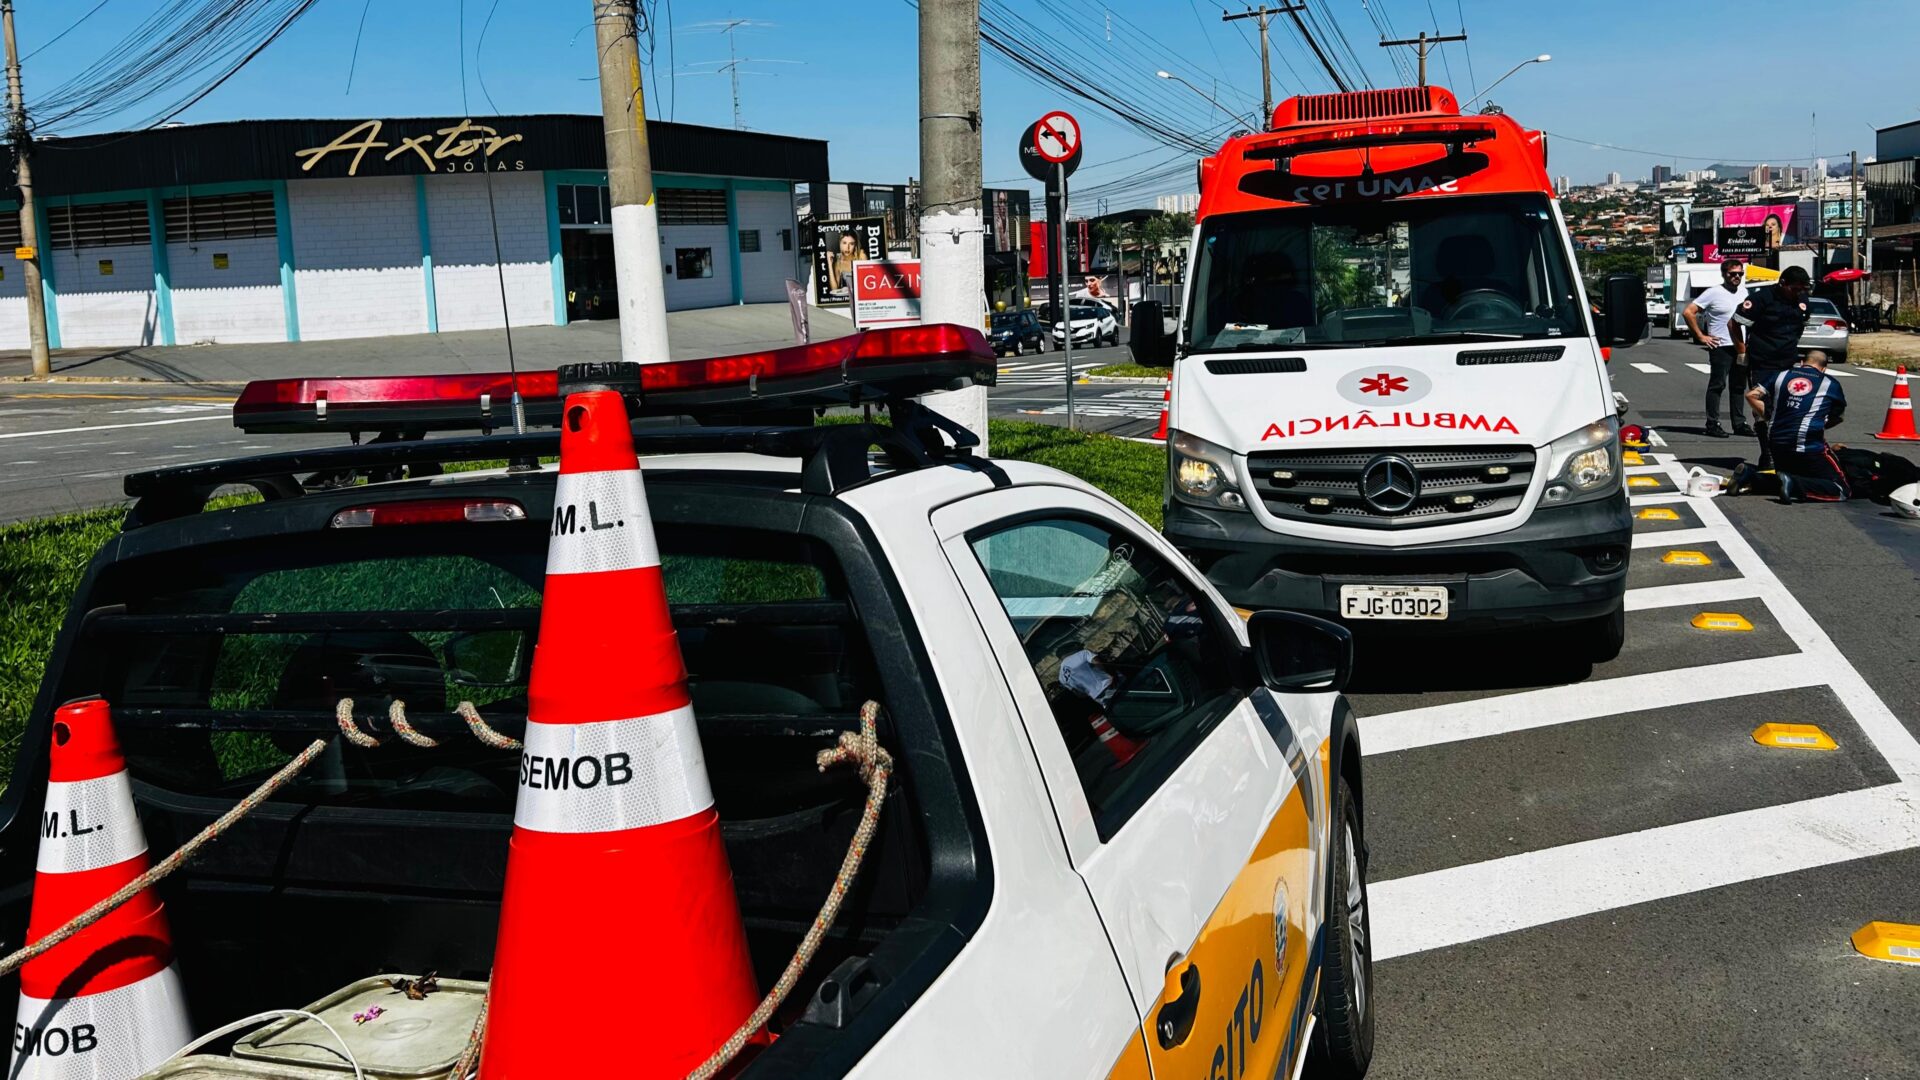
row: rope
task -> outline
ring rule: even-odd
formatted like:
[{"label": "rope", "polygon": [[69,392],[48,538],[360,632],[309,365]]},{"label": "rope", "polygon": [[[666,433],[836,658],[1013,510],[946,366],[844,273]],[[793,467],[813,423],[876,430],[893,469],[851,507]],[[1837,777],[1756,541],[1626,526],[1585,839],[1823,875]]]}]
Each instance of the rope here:
[{"label": "rope", "polygon": [[421,748],[434,748],[440,745],[438,740],[420,733],[406,719],[404,703],[396,698],[389,707],[389,723],[393,730],[405,741],[411,745]]},{"label": "rope", "polygon": [[836,747],[818,753],[816,763],[822,773],[832,765],[854,761],[869,789],[865,808],[840,870],[817,917],[773,989],[727,1041],[688,1076],[688,1080],[708,1080],[729,1063],[765,1024],[797,983],[836,918],[841,905],[854,880],[876,830],[894,761],[878,741],[876,727],[879,704],[870,700],[860,708],[861,732],[842,732]]},{"label": "rope", "polygon": [[518,750],[522,748],[521,741],[501,734],[493,729],[482,719],[474,705],[469,701],[462,701],[456,707],[455,711],[468,725],[471,732],[481,743],[495,749],[504,750]]},{"label": "rope", "polygon": [[302,770],[327,748],[328,740],[316,739],[241,801],[172,853],[111,895],[100,901],[48,935],[0,960],[0,978],[10,975],[23,964],[49,950],[90,926],[141,892],[165,878],[191,858],[207,843],[217,838],[237,821],[253,810]]},{"label": "rope", "polygon": [[359,729],[353,718],[353,699],[343,696],[336,705],[335,716],[338,727],[342,734],[351,744],[366,749],[376,748],[381,744],[378,739],[365,733]]}]

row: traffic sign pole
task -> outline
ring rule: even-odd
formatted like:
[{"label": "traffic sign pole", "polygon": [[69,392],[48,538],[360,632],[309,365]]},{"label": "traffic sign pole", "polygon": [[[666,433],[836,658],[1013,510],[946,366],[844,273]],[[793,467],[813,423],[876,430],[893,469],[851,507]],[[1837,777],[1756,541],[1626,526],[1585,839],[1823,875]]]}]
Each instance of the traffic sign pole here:
[{"label": "traffic sign pole", "polygon": [[1062,351],[1066,381],[1065,394],[1069,430],[1076,430],[1075,402],[1074,397],[1073,332],[1070,304],[1067,298],[1068,275],[1066,238],[1068,201],[1066,169],[1063,162],[1055,165],[1059,191],[1057,220],[1054,234],[1058,268],[1055,277],[1055,289],[1056,311],[1064,327]]}]

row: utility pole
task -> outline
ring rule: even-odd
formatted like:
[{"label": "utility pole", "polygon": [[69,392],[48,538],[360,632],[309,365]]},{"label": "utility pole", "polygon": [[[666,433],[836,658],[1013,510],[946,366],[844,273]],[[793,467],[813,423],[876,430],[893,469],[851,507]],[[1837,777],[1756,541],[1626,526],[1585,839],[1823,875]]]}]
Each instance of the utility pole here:
[{"label": "utility pole", "polygon": [[1429,46],[1452,42],[1465,42],[1468,38],[1464,32],[1456,35],[1429,37],[1423,30],[1416,39],[1382,40],[1379,44],[1382,48],[1407,46],[1417,47],[1418,63],[1418,85],[1424,88],[1428,85],[1427,74],[1427,61]]},{"label": "utility pole", "polygon": [[636,0],[593,0],[607,165],[610,192],[622,360],[641,364],[666,362],[670,359],[665,319],[664,291],[655,190],[652,177],[637,40]]},{"label": "utility pole", "polygon": [[34,376],[44,378],[51,374],[50,354],[34,200],[29,160],[31,140],[26,121],[21,77],[14,27],[13,0],[0,0],[0,27],[3,31],[7,70],[8,106],[8,140],[13,149],[16,165],[16,181],[21,197],[20,216],[21,246],[32,251],[32,256],[23,261],[23,285],[26,295],[30,335],[31,369]]},{"label": "utility pole", "polygon": [[[981,86],[978,0],[920,0],[918,20],[921,202],[919,223],[922,275],[922,320],[926,323],[951,323],[973,328],[985,327],[980,112]],[[978,387],[927,396],[927,405],[977,434],[984,455],[987,442],[987,389]]]},{"label": "utility pole", "polygon": [[1284,13],[1290,15],[1296,27],[1340,92],[1349,92],[1350,87],[1313,36],[1301,17],[1306,8],[1304,3],[1286,3],[1272,9],[1263,3],[1260,7],[1237,14],[1223,14],[1223,21],[1227,22],[1247,18],[1257,18],[1261,33],[1263,74],[1263,104],[1269,119],[1263,123],[1271,123],[1271,93],[1268,87],[1267,32],[1269,16]]}]

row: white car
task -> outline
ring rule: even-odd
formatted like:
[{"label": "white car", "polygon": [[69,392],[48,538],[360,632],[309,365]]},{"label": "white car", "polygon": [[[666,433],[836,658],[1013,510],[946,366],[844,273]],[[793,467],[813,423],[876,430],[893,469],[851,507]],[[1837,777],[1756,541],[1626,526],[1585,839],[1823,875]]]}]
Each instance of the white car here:
[{"label": "white car", "polygon": [[[1311,1045],[1343,1079],[1365,1073],[1375,1032],[1359,728],[1342,695],[1352,640],[1338,625],[1272,610],[1245,618],[1152,526],[1087,482],[1047,467],[956,451],[968,436],[917,406],[913,395],[991,381],[996,360],[979,331],[935,325],[878,330],[746,357],[671,363],[635,407],[641,417],[886,403],[893,424],[634,429],[674,627],[754,967],[772,980],[831,888],[864,801],[858,777],[814,762],[872,704],[897,771],[844,911],[780,1014],[780,1035],[744,1068],[753,1077],[1045,1077],[1296,1076]],[[511,735],[523,727],[551,535],[621,527],[560,501],[554,465],[487,469],[320,489],[293,479],[309,469],[372,479],[403,464],[555,455],[563,399],[551,379],[527,401],[528,435],[479,435],[511,381],[505,373],[383,380],[289,380],[251,384],[234,411],[243,431],[442,430],[446,437],[330,447],[296,469],[284,453],[163,469],[128,478],[137,506],[81,583],[8,789],[16,807],[0,836],[23,887],[45,806],[53,703],[91,692],[108,698],[132,739],[141,819],[171,842],[227,808],[285,759],[276,743],[338,736],[339,697],[384,735],[390,697],[441,747],[335,746],[336,767],[298,776],[211,857],[173,877],[187,903],[177,948],[193,1014],[213,1018],[311,1001],[332,977],[437,968],[446,980],[488,977],[518,786],[542,787],[521,756],[476,744],[445,702],[479,697],[487,720]],[[614,1056],[633,1036],[628,1001],[545,986],[572,1039]],[[552,928],[604,967],[621,895],[582,882],[580,926]],[[280,497],[250,506],[203,509],[207,493],[227,482],[273,484]],[[0,899],[15,941],[28,921],[25,887]],[[618,383],[618,365],[581,366],[558,380]],[[298,602],[297,629],[254,612]],[[274,914],[297,892],[301,927]],[[258,968],[268,953],[308,960]]]},{"label": "white car", "polygon": [[[1072,344],[1077,347],[1094,348],[1106,345],[1118,345],[1118,322],[1112,308],[1096,301],[1072,301],[1068,307],[1072,322]],[[1056,346],[1065,342],[1067,333],[1066,324],[1056,318],[1050,330]]]}]

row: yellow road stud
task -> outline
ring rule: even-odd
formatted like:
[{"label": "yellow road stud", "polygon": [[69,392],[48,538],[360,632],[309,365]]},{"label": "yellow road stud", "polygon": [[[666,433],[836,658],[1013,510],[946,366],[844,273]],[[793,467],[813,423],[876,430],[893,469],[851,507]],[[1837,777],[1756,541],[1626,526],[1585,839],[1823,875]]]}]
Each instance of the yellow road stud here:
[{"label": "yellow road stud", "polygon": [[1857,952],[1874,959],[1904,963],[1920,963],[1920,926],[1874,921],[1865,925],[1850,937]]},{"label": "yellow road stud", "polygon": [[1634,450],[1625,450],[1623,453],[1623,463],[1628,466],[1639,466],[1645,464],[1640,454]]},{"label": "yellow road stud", "polygon": [[1711,565],[1712,560],[1706,553],[1695,550],[1671,550],[1662,556],[1662,562],[1675,565],[1698,566]]},{"label": "yellow road stud", "polygon": [[1661,482],[1658,478],[1647,475],[1636,475],[1627,478],[1627,486],[1641,488],[1658,487]]},{"label": "yellow road stud", "polygon": [[1680,515],[1674,509],[1659,507],[1649,507],[1639,511],[1636,516],[1641,520],[1656,521],[1680,521]]},{"label": "yellow road stud", "polygon": [[1742,615],[1731,613],[1702,612],[1691,619],[1691,625],[1698,629],[1720,631],[1750,631],[1754,629],[1752,623]]},{"label": "yellow road stud", "polygon": [[1837,750],[1837,743],[1818,726],[1803,724],[1766,723],[1753,730],[1752,737],[1759,745],[1777,748],[1829,750]]}]

